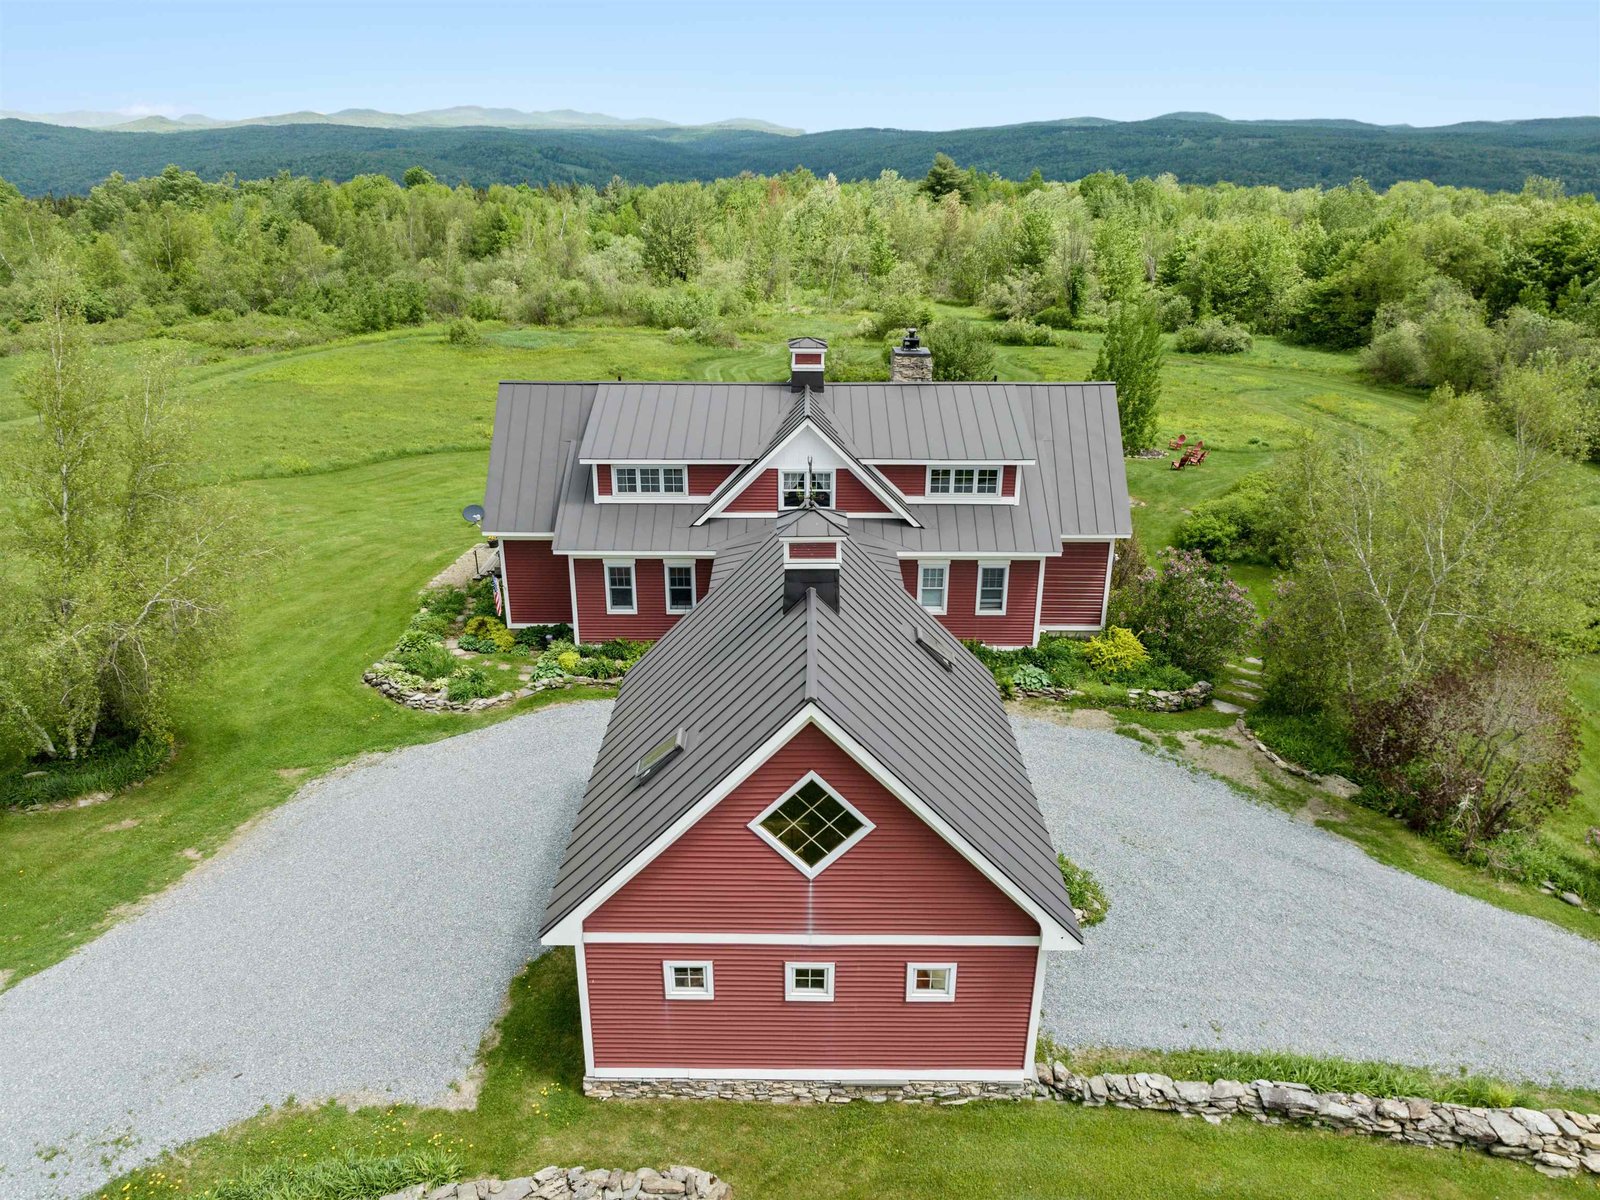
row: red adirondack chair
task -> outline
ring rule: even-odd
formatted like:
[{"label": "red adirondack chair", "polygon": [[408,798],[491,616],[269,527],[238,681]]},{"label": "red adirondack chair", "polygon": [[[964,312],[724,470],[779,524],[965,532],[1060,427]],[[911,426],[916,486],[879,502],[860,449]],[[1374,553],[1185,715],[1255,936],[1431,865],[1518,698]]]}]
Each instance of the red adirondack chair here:
[{"label": "red adirondack chair", "polygon": [[1169,449],[1181,449],[1185,446],[1187,434],[1180,434],[1176,439],[1169,442]]}]

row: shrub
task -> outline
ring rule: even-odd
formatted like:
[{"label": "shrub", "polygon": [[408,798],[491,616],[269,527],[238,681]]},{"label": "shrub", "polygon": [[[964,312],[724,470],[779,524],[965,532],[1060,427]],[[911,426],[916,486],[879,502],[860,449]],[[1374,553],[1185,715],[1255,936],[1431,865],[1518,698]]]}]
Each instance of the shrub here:
[{"label": "shrub", "polygon": [[408,623],[407,630],[413,632],[419,632],[442,638],[449,628],[449,620],[443,615],[424,608],[415,613]]},{"label": "shrub", "polygon": [[546,655],[543,655],[535,661],[530,672],[530,680],[546,680],[559,677],[565,674],[561,666]]},{"label": "shrub", "polygon": [[618,660],[635,661],[651,648],[652,642],[626,639],[613,639],[600,644],[596,649],[599,656]]},{"label": "shrub", "polygon": [[414,630],[403,634],[390,659],[409,672],[427,681],[449,676],[457,664],[457,660],[438,638]]},{"label": "shrub", "polygon": [[1243,647],[1255,624],[1255,609],[1244,589],[1229,579],[1224,570],[1195,551],[1169,549],[1163,552],[1159,568],[1147,568],[1127,586],[1112,594],[1111,623],[1131,630],[1152,654],[1200,678],[1214,677],[1229,657]]},{"label": "shrub", "polygon": [[1198,551],[1213,562],[1251,562],[1287,568],[1292,558],[1293,525],[1289,507],[1280,495],[1276,478],[1263,472],[1243,476],[1222,496],[1196,504],[1175,531],[1174,542],[1181,549]]},{"label": "shrub", "polygon": [[467,599],[472,615],[482,615],[498,618],[495,611],[495,584],[490,576],[473,582],[467,590]]},{"label": "shrub", "polygon": [[428,1149],[400,1155],[381,1157],[363,1157],[352,1151],[340,1157],[313,1162],[287,1160],[249,1169],[235,1179],[218,1184],[213,1193],[215,1200],[356,1200],[399,1192],[416,1184],[435,1185],[457,1180],[462,1172],[460,1160],[452,1151]]},{"label": "shrub", "polygon": [[559,653],[556,657],[556,661],[563,673],[570,675],[578,673],[581,657],[575,649],[569,649]]},{"label": "shrub", "polygon": [[1146,648],[1128,628],[1112,625],[1102,634],[1090,640],[1085,647],[1085,656],[1091,667],[1098,673],[1105,676],[1115,676],[1126,675],[1144,664],[1149,658]]},{"label": "shrub", "polygon": [[991,332],[991,338],[996,344],[1030,346],[1047,346],[1053,344],[1053,335],[1050,329],[1043,325],[1016,318],[1012,318],[995,327]]},{"label": "shrub", "polygon": [[451,321],[447,330],[447,340],[452,345],[463,347],[475,347],[483,345],[484,339],[476,324],[471,318],[463,317]]},{"label": "shrub", "polygon": [[468,600],[467,594],[460,588],[446,585],[426,592],[423,597],[423,605],[427,610],[449,618],[457,617],[465,610]]},{"label": "shrub", "polygon": [[1034,315],[1033,322],[1055,330],[1066,330],[1074,328],[1076,323],[1076,318],[1074,314],[1069,308],[1062,306],[1052,306],[1044,309]]},{"label": "shrub", "polygon": [[570,640],[572,631],[571,625],[563,624],[536,625],[526,626],[513,631],[516,642],[529,648],[541,650],[548,649],[551,644],[558,639]]},{"label": "shrub", "polygon": [[[924,296],[908,294],[881,296],[873,307],[877,310],[863,319],[857,329],[858,336],[876,342],[892,335],[903,335],[907,328],[923,328],[933,320],[932,304]],[[830,355],[830,371],[832,366]]]},{"label": "shrub", "polygon": [[165,764],[173,752],[173,736],[163,731],[147,731],[137,735],[101,736],[84,756],[73,760],[59,759],[30,763],[26,769],[0,774],[0,808],[52,804],[96,792],[115,792],[146,779]]},{"label": "shrub", "polygon": [[1254,343],[1249,332],[1242,326],[1212,318],[1184,327],[1178,331],[1175,341],[1175,348],[1182,353],[1233,354],[1250,350]]},{"label": "shrub", "polygon": [[446,691],[450,701],[459,703],[492,695],[495,689],[490,677],[490,673],[482,667],[474,665],[467,665],[456,669],[449,677]]},{"label": "shrub", "polygon": [[976,324],[964,320],[942,318],[925,331],[924,339],[932,355],[934,379],[940,381],[988,381],[996,375],[996,361],[991,340]]},{"label": "shrub", "polygon": [[408,629],[401,634],[396,644],[396,652],[405,652],[424,649],[433,646],[442,646],[443,642],[442,635],[431,630],[413,629]]},{"label": "shrub", "polygon": [[1189,325],[1193,317],[1193,307],[1187,296],[1175,292],[1163,291],[1156,294],[1157,313],[1161,328],[1167,332],[1173,332]]},{"label": "shrub", "polygon": [[1076,865],[1063,854],[1058,854],[1058,866],[1072,902],[1074,908],[1082,913],[1081,923],[1085,928],[1099,923],[1106,917],[1109,907],[1109,901],[1100,883],[1087,869]]},{"label": "shrub", "polygon": [[1520,639],[1501,634],[1492,640],[1488,653],[1458,667],[1450,667],[1402,688],[1394,697],[1355,705],[1352,716],[1352,746],[1358,768],[1377,782],[1391,811],[1417,830],[1442,834],[1464,853],[1509,831],[1534,830],[1550,812],[1566,807],[1575,793],[1571,780],[1578,766],[1578,724],[1560,666],[1545,650]]},{"label": "shrub", "polygon": [[497,618],[484,615],[475,615],[466,622],[460,644],[463,648],[483,653],[508,652],[518,645],[516,636]]},{"label": "shrub", "polygon": [[1042,689],[1054,686],[1053,678],[1044,668],[1030,664],[1025,664],[1016,668],[1012,675],[1013,683],[1015,687],[1030,689]]}]

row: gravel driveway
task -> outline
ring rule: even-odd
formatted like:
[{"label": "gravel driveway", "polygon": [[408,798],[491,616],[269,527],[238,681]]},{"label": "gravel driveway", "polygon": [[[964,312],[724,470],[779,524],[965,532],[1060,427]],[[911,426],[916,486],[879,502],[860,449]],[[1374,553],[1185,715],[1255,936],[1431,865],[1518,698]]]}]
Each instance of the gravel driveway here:
[{"label": "gravel driveway", "polygon": [[[73,1197],[171,1146],[227,1126],[269,1103],[355,1093],[421,1101],[442,1100],[465,1074],[513,976],[536,950],[536,924],[611,706],[593,701],[552,708],[439,743],[404,750],[311,785],[213,862],[67,960],[0,995],[0,1196]],[[1115,736],[1018,717],[1021,741],[1057,845],[1102,878],[1114,906],[1083,951],[1055,956],[1049,968],[1045,1025],[1065,1043],[1294,1049],[1600,1084],[1600,946],[1381,867],[1351,845]]]},{"label": "gravel driveway", "polygon": [[510,980],[537,949],[538,920],[611,706],[593,702],[559,706],[434,744],[409,748],[312,784],[250,832],[230,851],[193,872],[140,916],[117,926],[66,960],[0,995],[0,1196],[74,1197],[169,1147],[237,1122],[267,1104],[358,1092],[421,1101],[442,1100],[471,1067],[482,1035],[498,1013]]},{"label": "gravel driveway", "polygon": [[1379,864],[1351,843],[1113,734],[1065,728],[1047,720],[1017,716],[1013,722],[1057,848],[1098,875],[1111,901],[1110,913],[1079,952],[1054,955],[1048,967],[1044,1027],[1065,1044],[1182,1048],[1197,1046],[1283,1050],[1475,1070],[1513,1078],[1600,1086],[1600,945],[1533,918],[1512,914]]}]

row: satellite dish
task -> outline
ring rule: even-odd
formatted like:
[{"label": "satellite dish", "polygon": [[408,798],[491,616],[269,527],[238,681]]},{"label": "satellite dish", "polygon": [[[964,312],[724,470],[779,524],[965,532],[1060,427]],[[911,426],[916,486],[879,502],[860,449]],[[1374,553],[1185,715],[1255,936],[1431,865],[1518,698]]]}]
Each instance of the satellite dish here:
[{"label": "satellite dish", "polygon": [[470,523],[477,524],[481,522],[485,514],[484,506],[477,504],[470,504],[462,510],[462,516],[464,520]]}]

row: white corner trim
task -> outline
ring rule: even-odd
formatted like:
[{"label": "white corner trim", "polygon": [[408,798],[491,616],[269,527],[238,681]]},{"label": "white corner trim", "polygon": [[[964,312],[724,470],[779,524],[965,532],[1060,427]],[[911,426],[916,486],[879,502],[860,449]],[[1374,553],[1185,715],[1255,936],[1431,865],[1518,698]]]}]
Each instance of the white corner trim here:
[{"label": "white corner trim", "polygon": [[593,1074],[595,1070],[594,1048],[587,980],[586,959],[584,947],[580,942],[575,948],[575,963],[580,1004],[582,1035],[586,1073]]},{"label": "white corner trim", "polygon": [[[784,962],[784,999],[789,1002],[817,1002],[830,1003],[834,1000],[835,984],[835,962]],[[794,973],[798,970],[822,970],[825,974],[825,986],[824,990],[798,989],[793,985]]]},{"label": "white corner trim", "polygon": [[1031,645],[1036,646],[1040,639],[1042,624],[1042,609],[1046,575],[1048,567],[1048,562],[1041,562],[1037,568],[1035,581],[1036,591],[1036,598]]},{"label": "white corner trim", "polygon": [[1115,541],[1109,541],[1107,547],[1108,551],[1101,611],[1100,627],[1104,628],[1108,618],[1109,596],[1116,552]]},{"label": "white corner trim", "polygon": [[[779,796],[752,819],[746,826],[808,879],[814,879],[858,843],[875,828],[874,823],[851,804],[847,798],[816,771],[811,770],[781,792]],[[814,866],[807,864],[762,827],[762,822],[807,784],[815,782],[861,823],[861,827]]]},{"label": "white corner trim", "polygon": [[[923,1003],[938,1002],[953,1003],[956,998],[956,990],[957,962],[908,962],[906,966],[905,1000],[911,1003]],[[946,989],[919,990],[916,986],[916,973],[921,970],[943,970],[948,972]]]},{"label": "white corner trim", "polygon": [[[670,1000],[710,1001],[714,999],[714,963],[710,960],[663,960],[662,967],[664,998]],[[680,988],[675,985],[675,972],[676,968],[698,968],[703,970],[706,985],[702,988]]]},{"label": "white corner trim", "polygon": [[1030,1018],[1027,1036],[1024,1048],[1024,1059],[1022,1068],[1025,1073],[1031,1072],[1035,1058],[1037,1043],[1042,1016],[1042,1005],[1046,968],[1045,950],[1042,945],[1036,956],[1035,977],[1030,1010]]},{"label": "white corner trim", "polygon": [[567,556],[569,579],[569,590],[572,616],[573,640],[576,645],[582,645],[579,629],[579,611],[575,575],[575,557]]}]

